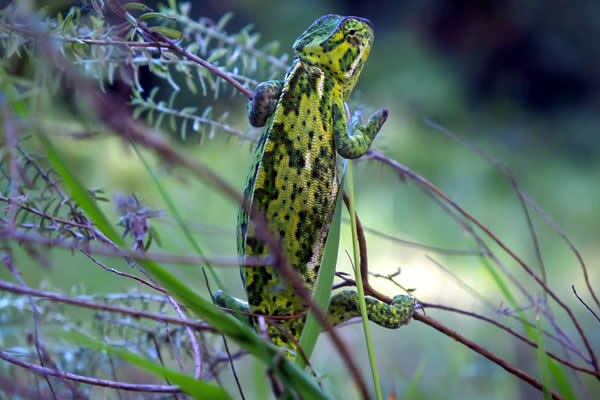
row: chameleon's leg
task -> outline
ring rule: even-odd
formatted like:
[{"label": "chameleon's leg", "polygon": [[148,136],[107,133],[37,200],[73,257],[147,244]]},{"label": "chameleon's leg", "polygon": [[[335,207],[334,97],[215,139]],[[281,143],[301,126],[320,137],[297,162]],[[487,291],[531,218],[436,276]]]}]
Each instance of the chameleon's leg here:
[{"label": "chameleon's leg", "polygon": [[340,106],[334,106],[334,117],[335,141],[337,151],[342,157],[352,159],[357,158],[365,154],[369,148],[373,140],[386,120],[388,115],[388,111],[384,109],[376,111],[369,119],[365,125],[362,124],[360,111],[356,111],[353,116],[350,125],[350,129],[346,129],[346,117],[344,112],[340,108]]},{"label": "chameleon's leg", "polygon": [[221,290],[217,290],[213,296],[214,303],[218,306],[234,310],[239,312],[232,314],[241,321],[248,324],[248,325],[253,326],[252,318],[248,316],[240,313],[243,312],[248,313],[252,312],[251,311],[248,303],[242,300],[232,296],[226,293]]},{"label": "chameleon's leg", "polygon": [[274,111],[283,88],[284,82],[279,80],[261,82],[256,88],[254,92],[252,101],[249,104],[249,120],[251,125],[255,127],[261,127],[265,125],[268,119],[273,113]]},{"label": "chameleon's leg", "polygon": [[[397,295],[389,305],[371,297],[365,297],[368,318],[379,325],[391,329],[395,329],[410,322],[416,303],[414,296],[402,295]],[[331,298],[328,311],[330,320],[333,325],[337,325],[360,315],[357,292],[348,290],[336,294]]]},{"label": "chameleon's leg", "polygon": [[376,111],[369,119],[364,126],[361,120],[361,116],[359,111],[355,111],[350,124],[350,129],[346,129],[347,123],[346,114],[339,105],[334,105],[334,112],[335,147],[340,155],[345,158],[357,158],[365,154],[387,118],[388,111],[384,109]]}]

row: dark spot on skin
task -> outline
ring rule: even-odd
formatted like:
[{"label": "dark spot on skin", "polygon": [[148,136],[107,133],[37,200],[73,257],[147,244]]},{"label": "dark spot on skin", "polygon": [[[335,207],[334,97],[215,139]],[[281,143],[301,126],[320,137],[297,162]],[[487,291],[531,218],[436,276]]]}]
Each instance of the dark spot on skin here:
[{"label": "dark spot on skin", "polygon": [[357,53],[355,49],[350,48],[346,51],[342,57],[339,62],[340,66],[340,70],[343,72],[346,72],[350,70],[350,67],[352,63],[356,57],[355,53]]},{"label": "dark spot on skin", "polygon": [[298,171],[299,175],[301,171],[304,168],[305,164],[305,160],[302,153],[299,149],[296,149],[293,153],[290,148],[289,150],[288,148],[288,154],[290,158],[289,167],[294,168]]}]

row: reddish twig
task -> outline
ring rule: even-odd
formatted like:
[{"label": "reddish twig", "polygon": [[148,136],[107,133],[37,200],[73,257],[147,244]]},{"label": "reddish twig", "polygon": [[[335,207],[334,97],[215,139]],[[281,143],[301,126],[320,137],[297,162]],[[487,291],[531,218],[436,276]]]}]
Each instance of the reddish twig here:
[{"label": "reddish twig", "polygon": [[[434,308],[457,313],[475,318],[489,323],[505,331],[531,346],[537,349],[538,344],[503,324],[491,318],[476,313],[463,310],[456,308],[443,305],[420,302],[421,305],[425,308]],[[578,366],[568,361],[563,359],[549,351],[546,351],[546,354],[557,361],[571,368],[594,376],[599,376],[596,371],[583,367]]]},{"label": "reddish twig", "polygon": [[[480,251],[454,249],[442,248],[428,245],[403,239],[398,238],[393,236],[376,230],[372,228],[367,227],[363,227],[363,231],[382,238],[393,242],[403,246],[409,247],[416,248],[440,254],[462,256],[485,256],[487,255]],[[350,220],[346,220],[347,223]]]},{"label": "reddish twig", "polygon": [[600,318],[591,308],[578,294],[576,290],[574,285],[571,285],[573,293],[577,298],[598,321],[599,322],[600,322]]},{"label": "reddish twig", "polygon": [[543,210],[539,205],[517,187],[512,176],[508,170],[504,168],[496,162],[485,152],[481,149],[467,142],[445,128],[438,124],[426,119],[425,123],[435,129],[438,130],[454,140],[462,144],[473,151],[479,154],[493,165],[510,180],[520,197],[526,201],[536,209],[552,227],[563,239],[568,245],[576,256],[581,267],[587,287],[597,306],[600,308],[600,301],[597,296],[590,283],[587,268],[579,251],[566,235]]},{"label": "reddish twig", "polygon": [[144,318],[154,320],[160,322],[188,326],[198,330],[216,332],[214,328],[204,323],[176,318],[161,314],[156,314],[133,308],[116,306],[65,296],[58,294],[36,290],[31,288],[23,287],[4,281],[0,281],[0,291],[5,291],[17,294],[26,295],[30,295],[35,297],[42,298],[61,303],[70,304],[75,306],[118,313],[132,316],[136,318]]},{"label": "reddish twig", "polygon": [[519,257],[482,223],[465,210],[437,187],[424,178],[397,162],[386,157],[382,154],[369,149],[368,156],[386,164],[410,177],[413,180],[426,187],[440,197],[455,209],[481,229],[527,272],[567,313],[572,321],[584,343],[596,371],[600,371],[597,359],[595,354],[586,335],[570,307],[560,299],[553,290],[549,288],[545,282],[539,278],[535,272]]},{"label": "reddish twig", "polygon": [[[108,256],[121,257],[125,256],[135,260],[150,260],[161,262],[183,265],[198,265],[204,263],[209,262],[217,266],[234,266],[238,267],[241,265],[247,267],[261,267],[274,261],[271,257],[255,257],[249,256],[248,259],[242,262],[237,256],[218,256],[209,258],[205,257],[190,255],[182,255],[164,252],[144,252],[110,248],[103,245],[95,245],[85,240],[51,238],[32,232],[27,233],[20,231],[11,232],[6,229],[0,229],[0,238],[7,239],[12,239],[18,242],[29,242],[51,247],[60,247],[66,249],[74,249],[79,250],[83,249],[91,254],[96,254]],[[4,199],[0,195],[0,201]]]},{"label": "reddish twig", "polygon": [[[534,324],[524,319],[513,314],[514,310],[509,311],[507,310],[498,309],[472,288],[455,275],[447,268],[429,256],[425,256],[437,266],[444,271],[463,288],[481,301],[490,309],[495,312],[517,320],[523,324],[533,327],[535,327]],[[588,357],[584,354],[580,348],[573,343],[567,338],[555,336],[545,330],[541,330],[544,334],[561,344],[562,346],[571,351],[583,359],[587,363],[591,363]]]},{"label": "reddish twig", "polygon": [[110,267],[106,266],[94,257],[87,251],[83,249],[79,250],[85,255],[93,262],[98,265],[105,270],[116,274],[122,276],[135,280],[153,289],[161,292],[166,294],[166,291],[160,287],[141,278],[137,276],[131,274],[125,273]]},{"label": "reddish twig", "polygon": [[101,379],[89,377],[47,368],[15,358],[0,349],[0,358],[11,363],[27,369],[39,375],[46,376],[54,376],[62,379],[66,379],[86,384],[105,387],[122,390],[138,392],[167,393],[178,393],[182,391],[178,386],[164,385],[157,385],[135,384]]},{"label": "reddish twig", "polygon": [[[468,347],[500,366],[510,373],[518,377],[532,386],[541,391],[543,390],[543,386],[541,382],[523,371],[513,366],[503,359],[494,354],[483,347],[466,338],[437,321],[427,316],[415,312],[412,318],[430,326],[448,336]],[[564,397],[552,391],[552,398],[558,400],[564,400]]]}]

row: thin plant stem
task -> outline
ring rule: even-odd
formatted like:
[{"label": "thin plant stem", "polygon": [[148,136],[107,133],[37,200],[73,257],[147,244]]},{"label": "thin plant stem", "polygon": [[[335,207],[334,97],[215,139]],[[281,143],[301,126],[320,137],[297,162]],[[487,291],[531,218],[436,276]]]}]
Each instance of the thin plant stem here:
[{"label": "thin plant stem", "polygon": [[366,307],[364,289],[362,279],[362,275],[359,267],[360,263],[359,249],[358,245],[357,232],[353,185],[353,175],[352,160],[348,160],[348,184],[349,206],[350,217],[352,232],[352,238],[354,261],[354,267],[357,291],[358,293],[358,300],[369,357],[372,374],[378,400],[382,400],[382,395],[381,388],[376,366],[376,361],[374,355],[371,338]]}]

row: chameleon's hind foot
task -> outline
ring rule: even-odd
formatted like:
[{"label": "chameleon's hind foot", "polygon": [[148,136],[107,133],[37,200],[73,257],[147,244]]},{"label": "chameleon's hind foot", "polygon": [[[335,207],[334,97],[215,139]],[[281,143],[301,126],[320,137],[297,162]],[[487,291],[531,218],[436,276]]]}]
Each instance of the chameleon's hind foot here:
[{"label": "chameleon's hind foot", "polygon": [[253,325],[252,319],[248,316],[241,313],[250,313],[251,311],[248,303],[242,300],[232,296],[228,294],[221,290],[217,290],[213,296],[214,303],[219,306],[225,308],[236,311],[233,315],[241,321],[251,326]]},{"label": "chameleon's hind foot", "polygon": [[[371,297],[365,297],[368,319],[381,326],[392,329],[398,328],[409,323],[415,308],[416,302],[414,296],[404,295],[398,295],[393,298],[392,304],[387,304],[381,301]],[[329,309],[329,316],[333,325],[337,325],[346,321],[352,318],[360,316],[360,312],[357,293],[353,291],[347,290],[338,293],[331,298]]]}]

